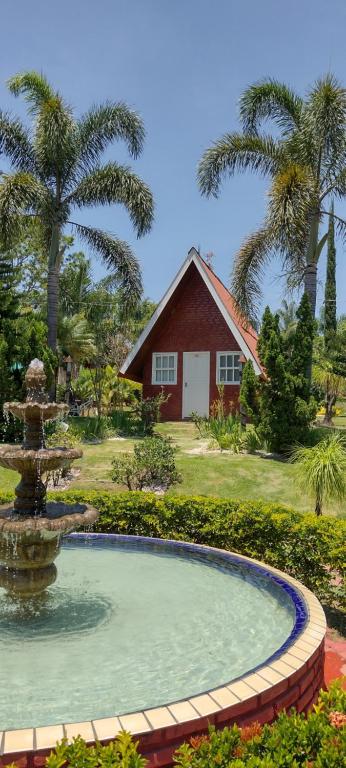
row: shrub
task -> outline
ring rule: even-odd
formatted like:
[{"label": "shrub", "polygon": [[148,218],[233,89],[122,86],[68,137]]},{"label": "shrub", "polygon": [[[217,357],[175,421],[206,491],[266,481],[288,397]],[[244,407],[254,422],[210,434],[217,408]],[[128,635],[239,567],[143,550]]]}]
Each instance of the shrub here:
[{"label": "shrub", "polygon": [[247,453],[252,454],[261,449],[263,445],[259,436],[255,428],[251,425],[249,425],[243,437],[243,445],[244,449]]},{"label": "shrub", "polygon": [[310,768],[340,768],[345,765],[346,735],[346,693],[339,684],[334,684],[328,692],[321,692],[317,706],[306,716],[293,710],[290,715],[281,712],[274,724],[262,726],[255,722],[242,728],[235,726],[220,731],[210,728],[209,733],[191,739],[189,744],[183,744],[175,754],[174,763],[179,768]]},{"label": "shrub", "polygon": [[140,397],[133,407],[133,413],[135,421],[135,425],[137,425],[137,434],[141,434],[149,436],[153,434],[153,429],[156,423],[160,421],[161,411],[162,405],[168,401],[170,394],[166,395],[162,388],[159,394],[150,398],[146,398]]},{"label": "shrub", "polygon": [[145,488],[162,488],[166,490],[171,485],[180,481],[180,477],[175,465],[175,450],[172,446],[170,439],[156,436],[146,438],[142,441],[134,445],[134,454],[123,453],[114,458],[112,464],[113,468],[112,477],[114,482],[127,485],[130,490],[141,490]]},{"label": "shrub", "polygon": [[46,444],[48,448],[62,447],[71,448],[80,445],[81,441],[80,431],[73,424],[62,421],[58,421],[53,423],[54,427],[51,433],[46,437]]},{"label": "shrub", "polygon": [[66,739],[57,744],[54,751],[47,757],[45,763],[48,768],[58,768],[69,765],[75,768],[111,768],[144,768],[147,764],[147,760],[139,755],[138,750],[138,742],[133,742],[130,734],[124,731],[119,733],[115,740],[104,746],[98,742],[93,746],[88,746],[81,737],[76,738],[69,744]]},{"label": "shrub", "polygon": [[[152,493],[140,492],[114,492],[77,490],[50,493],[48,498],[56,498],[65,503],[84,502],[96,507],[100,511],[100,516],[94,527],[95,531],[178,539],[218,547],[262,560],[300,580],[324,602],[333,606],[346,607],[345,583],[342,578],[345,573],[344,547],[346,528],[346,521],[301,513],[284,505],[242,500],[187,496],[169,496],[159,497]],[[7,503],[14,495],[3,493],[0,498],[0,503]]]},{"label": "shrub", "polygon": [[217,442],[221,450],[230,450],[234,453],[239,453],[243,447],[243,432],[239,414],[232,413],[232,404],[226,407],[224,399],[224,385],[218,385],[218,397],[212,404],[209,417],[202,417],[194,412],[190,415],[199,433],[200,437],[208,437]]},{"label": "shrub", "polygon": [[230,431],[219,435],[218,439],[218,443],[221,450],[229,450],[236,454],[240,452],[244,447],[244,441],[245,435],[243,431],[242,427],[239,421],[235,421]]},{"label": "shrub", "polygon": [[[191,738],[189,743],[183,743],[176,751],[173,758],[176,768],[314,768],[342,768],[345,764],[346,736],[346,692],[342,690],[340,682],[335,682],[328,692],[321,691],[317,705],[307,715],[298,713],[292,708],[290,715],[282,711],[273,724],[261,726],[257,721],[241,728],[236,725],[218,732],[211,726],[208,732]],[[67,765],[77,768],[145,768],[147,760],[138,753],[138,742],[133,742],[129,733],[123,731],[111,742],[104,746],[99,743],[89,747],[80,736],[69,745],[66,739],[57,744],[44,763],[48,768],[60,768]]]}]

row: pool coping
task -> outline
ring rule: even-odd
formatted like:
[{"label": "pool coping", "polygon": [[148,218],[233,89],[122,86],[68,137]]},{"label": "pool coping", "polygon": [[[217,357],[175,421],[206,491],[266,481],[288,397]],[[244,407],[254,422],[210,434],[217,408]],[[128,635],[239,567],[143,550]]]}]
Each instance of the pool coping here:
[{"label": "pool coping", "polygon": [[165,705],[120,715],[86,721],[11,730],[0,732],[0,758],[1,762],[28,754],[49,752],[63,737],[70,741],[79,735],[89,743],[110,741],[122,730],[129,731],[143,743],[154,744],[161,741],[168,742],[207,728],[208,722],[223,723],[235,721],[246,714],[255,720],[257,712],[267,710],[275,713],[275,700],[288,706],[298,698],[312,699],[315,689],[312,682],[318,680],[322,685],[320,665],[326,631],[326,620],[322,607],[314,594],[295,579],[260,561],[220,549],[188,542],[115,534],[73,533],[67,539],[117,540],[126,543],[146,542],[177,550],[213,555],[226,561],[238,562],[258,571],[272,579],[289,593],[295,605],[297,622],[297,606],[303,604],[305,608],[306,618],[301,617],[300,625],[290,644],[285,643],[281,648],[261,665],[237,679],[213,689]]}]

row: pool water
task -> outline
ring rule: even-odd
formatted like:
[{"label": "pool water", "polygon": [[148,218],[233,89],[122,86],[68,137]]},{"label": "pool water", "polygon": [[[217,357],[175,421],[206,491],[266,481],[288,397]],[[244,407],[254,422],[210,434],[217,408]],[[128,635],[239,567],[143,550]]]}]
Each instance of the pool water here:
[{"label": "pool water", "polygon": [[179,554],[158,548],[103,540],[99,544],[82,537],[65,543],[57,562],[58,580],[44,596],[24,603],[14,602],[0,589],[0,730],[95,719],[161,705],[197,694],[230,681],[261,664],[284,644],[294,627],[295,609],[290,595],[267,577],[236,563],[225,566],[191,553]]}]

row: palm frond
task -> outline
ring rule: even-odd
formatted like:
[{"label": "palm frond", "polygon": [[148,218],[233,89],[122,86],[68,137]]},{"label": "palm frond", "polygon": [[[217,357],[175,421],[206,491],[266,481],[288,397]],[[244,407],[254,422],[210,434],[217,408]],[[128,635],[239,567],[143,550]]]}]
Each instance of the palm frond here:
[{"label": "palm frond", "polygon": [[128,148],[129,154],[135,158],[142,152],[145,135],[143,122],[139,115],[122,102],[114,103],[109,102],[102,105],[92,107],[82,118],[78,123],[79,137],[79,160],[82,167],[91,168],[99,159],[102,153],[111,142],[120,139],[124,140]]},{"label": "palm frond", "polygon": [[320,147],[321,158],[320,162],[322,168],[332,160],[334,165],[341,153],[344,157],[346,146],[346,91],[332,74],[328,74],[316,82],[308,95],[307,104],[304,114],[303,128],[309,135],[313,134]]},{"label": "palm frond", "polygon": [[275,176],[269,194],[269,209],[268,222],[275,239],[281,250],[287,254],[289,260],[303,258],[306,249],[309,230],[309,224],[315,192],[314,178],[308,169],[292,163]]},{"label": "palm frond", "polygon": [[35,71],[28,71],[30,72],[20,73],[10,78],[7,83],[10,91],[16,96],[24,94],[26,101],[31,105],[31,109],[34,113],[41,108],[43,103],[48,101],[54,98],[55,94],[48,81],[44,75]]},{"label": "palm frond", "polygon": [[[329,181],[328,186],[324,189],[320,199],[321,203],[329,194],[332,194],[339,198],[343,198],[346,194],[346,167],[343,167],[342,168],[339,173],[333,173]],[[345,158],[345,166],[346,166],[346,156]]]},{"label": "palm frond", "polygon": [[251,234],[244,242],[235,257],[232,274],[231,290],[237,303],[240,313],[252,320],[257,320],[259,305],[262,296],[261,285],[263,270],[265,266],[271,257],[275,244],[272,233],[269,229],[263,228]]},{"label": "palm frond", "polygon": [[5,246],[10,246],[13,238],[17,236],[20,231],[25,216],[37,214],[37,209],[44,204],[46,195],[46,190],[30,173],[18,172],[14,174],[3,175],[0,185],[0,238]]},{"label": "palm frond", "polygon": [[69,196],[68,201],[80,207],[91,205],[99,205],[119,203],[125,205],[129,213],[132,222],[137,231],[139,237],[150,230],[153,221],[154,211],[154,204],[152,194],[148,186],[135,174],[127,167],[119,165],[113,162],[96,169],[82,179],[73,193]]},{"label": "palm frond", "polygon": [[136,305],[142,294],[142,284],[140,268],[137,260],[127,243],[114,237],[100,230],[69,222],[75,229],[77,233],[87,244],[91,250],[101,257],[107,266],[113,273],[117,280],[119,286],[123,292],[127,308]]},{"label": "palm frond", "polygon": [[217,196],[222,179],[227,175],[231,176],[236,172],[250,170],[259,172],[263,175],[275,173],[284,159],[280,145],[271,136],[262,136],[262,137],[230,133],[225,135],[204,152],[198,167],[198,181],[201,193],[207,196],[212,195]]},{"label": "palm frond", "polygon": [[0,110],[0,154],[3,153],[9,158],[16,169],[27,172],[33,172],[35,169],[35,160],[34,153],[29,134],[19,120]]},{"label": "palm frond", "polygon": [[70,355],[75,362],[81,361],[90,360],[96,351],[95,340],[94,336],[85,317],[81,312],[70,316],[63,316],[60,320],[58,326],[58,348],[61,355]]},{"label": "palm frond", "polygon": [[295,94],[292,89],[274,79],[270,79],[256,83],[245,90],[240,100],[240,116],[245,133],[257,134],[258,129],[263,120],[272,120],[277,123],[282,130],[286,133],[290,132],[300,125],[303,102],[301,98]]},{"label": "palm frond", "polygon": [[53,175],[55,181],[59,177],[62,189],[63,189],[70,172],[74,165],[77,155],[76,126],[70,108],[66,106],[60,96],[56,94],[53,98],[43,103],[37,115],[34,143],[35,152],[40,171],[47,180]]}]

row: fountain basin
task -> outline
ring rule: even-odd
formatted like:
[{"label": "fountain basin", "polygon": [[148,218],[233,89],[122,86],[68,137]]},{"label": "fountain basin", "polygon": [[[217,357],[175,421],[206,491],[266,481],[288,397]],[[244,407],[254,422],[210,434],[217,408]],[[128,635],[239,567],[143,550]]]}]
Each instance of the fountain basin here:
[{"label": "fountain basin", "polygon": [[[280,708],[296,705],[300,711],[311,705],[323,681],[323,645],[326,621],[318,600],[302,585],[276,570],[238,555],[192,544],[113,535],[72,534],[62,549],[59,585],[47,591],[53,604],[45,603],[43,617],[28,614],[28,621],[20,621],[18,657],[16,653],[16,625],[2,607],[0,629],[0,654],[8,662],[0,667],[0,686],[6,693],[5,709],[0,718],[6,730],[2,746],[5,763],[19,755],[48,750],[60,738],[81,734],[88,741],[108,741],[122,728],[130,730],[141,739],[141,749],[154,765],[169,765],[173,748],[181,741],[206,730],[209,721],[219,727],[235,722],[270,721]],[[11,665],[15,665],[17,676],[11,676]],[[68,653],[64,652],[64,637],[68,643]],[[41,672],[35,674],[35,658]],[[21,693],[15,689],[17,678]]]},{"label": "fountain basin", "polygon": [[21,597],[31,597],[36,594],[40,593],[55,581],[57,572],[54,562],[60,551],[61,539],[62,535],[70,532],[81,526],[86,527],[91,525],[98,518],[98,511],[86,504],[65,505],[59,502],[50,502],[46,504],[45,514],[34,517],[26,517],[16,513],[13,506],[0,506],[0,586],[11,594]]},{"label": "fountain basin", "polygon": [[6,410],[21,421],[25,420],[43,422],[61,417],[68,413],[69,409],[68,405],[60,403],[48,402],[29,402],[21,403],[14,401],[6,403]]},{"label": "fountain basin", "polygon": [[4,445],[0,447],[0,463],[2,467],[18,471],[21,475],[28,471],[31,475],[39,469],[39,475],[60,468],[74,460],[82,457],[82,450],[75,448],[57,448],[49,449],[41,448],[37,450],[29,450],[16,445]]}]

